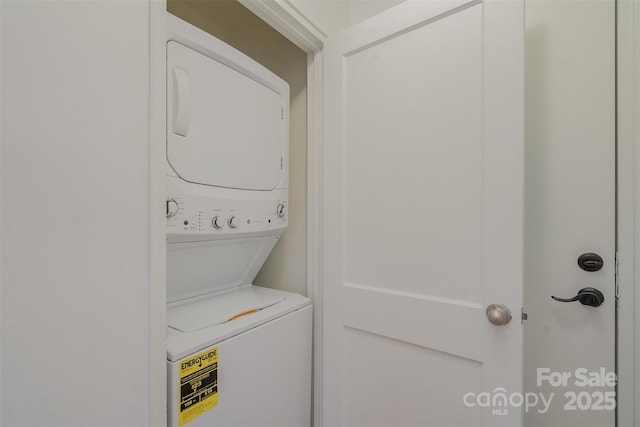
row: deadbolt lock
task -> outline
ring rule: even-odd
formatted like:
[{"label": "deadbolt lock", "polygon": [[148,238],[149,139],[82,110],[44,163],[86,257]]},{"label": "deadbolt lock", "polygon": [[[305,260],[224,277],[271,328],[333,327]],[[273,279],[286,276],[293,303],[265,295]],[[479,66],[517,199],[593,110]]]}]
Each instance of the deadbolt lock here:
[{"label": "deadbolt lock", "polygon": [[577,261],[580,268],[586,271],[591,272],[599,271],[603,266],[604,262],[601,256],[595,253],[585,253],[580,255]]}]

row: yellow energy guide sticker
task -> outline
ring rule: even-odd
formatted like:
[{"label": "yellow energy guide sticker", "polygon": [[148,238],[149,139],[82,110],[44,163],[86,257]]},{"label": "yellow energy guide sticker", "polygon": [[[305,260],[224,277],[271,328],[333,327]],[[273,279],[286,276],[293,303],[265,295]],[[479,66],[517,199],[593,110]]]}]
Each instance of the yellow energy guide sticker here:
[{"label": "yellow energy guide sticker", "polygon": [[216,406],[218,402],[218,348],[214,347],[198,354],[184,359],[180,362],[179,378],[180,390],[179,426],[186,424]]}]

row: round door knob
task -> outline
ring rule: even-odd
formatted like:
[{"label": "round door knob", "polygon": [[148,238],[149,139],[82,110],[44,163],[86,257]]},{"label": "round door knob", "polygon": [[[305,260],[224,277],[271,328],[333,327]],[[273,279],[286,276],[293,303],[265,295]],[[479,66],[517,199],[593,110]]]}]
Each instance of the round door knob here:
[{"label": "round door knob", "polygon": [[166,203],[166,217],[167,219],[175,217],[177,215],[179,207],[177,201],[174,199],[168,199]]},{"label": "round door knob", "polygon": [[486,310],[486,315],[489,321],[493,324],[499,326],[506,325],[511,321],[512,317],[510,310],[505,306],[501,304],[490,304]]}]

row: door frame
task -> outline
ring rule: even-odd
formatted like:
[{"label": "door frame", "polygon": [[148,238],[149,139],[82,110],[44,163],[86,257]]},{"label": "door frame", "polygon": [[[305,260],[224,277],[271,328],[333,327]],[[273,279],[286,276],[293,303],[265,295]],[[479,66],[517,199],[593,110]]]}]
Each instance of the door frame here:
[{"label": "door frame", "polygon": [[637,37],[640,33],[640,0],[617,0],[616,27],[617,37],[616,74],[617,72],[616,97],[617,121],[616,125],[617,163],[617,273],[616,294],[618,299],[616,336],[617,350],[616,368],[618,375],[617,395],[618,399],[617,414],[617,425],[621,427],[637,425],[640,420],[640,409],[635,404],[640,397],[640,222],[637,217],[640,212],[640,44]]},{"label": "door frame", "polygon": [[167,426],[167,389],[166,306],[167,302],[166,287],[166,219],[164,213],[167,195],[165,162],[166,154],[166,42],[167,35],[166,16],[167,7],[166,0],[149,0],[149,117],[149,139],[148,143],[149,157],[149,174],[148,227],[149,233],[148,318],[149,338],[148,342],[149,360],[148,371],[149,379],[148,404],[149,409],[148,426]]},{"label": "door frame", "polygon": [[[617,359],[618,393],[617,426],[624,427],[636,425],[640,418],[640,407],[633,405],[640,396],[640,220],[636,219],[640,212],[640,41],[640,0],[617,0],[617,186],[618,294],[620,298],[617,328],[618,355]],[[308,54],[307,90],[308,103],[307,160],[308,227],[307,232],[307,292],[314,306],[313,347],[313,425],[322,426],[323,292],[322,286],[323,178],[323,44],[327,36],[288,0],[237,0]],[[166,425],[166,264],[163,208],[165,201],[164,169],[165,149],[164,139],[165,123],[165,68],[166,0],[149,0],[149,90],[150,163],[149,168],[149,254],[150,258],[149,273],[149,425]]]}]

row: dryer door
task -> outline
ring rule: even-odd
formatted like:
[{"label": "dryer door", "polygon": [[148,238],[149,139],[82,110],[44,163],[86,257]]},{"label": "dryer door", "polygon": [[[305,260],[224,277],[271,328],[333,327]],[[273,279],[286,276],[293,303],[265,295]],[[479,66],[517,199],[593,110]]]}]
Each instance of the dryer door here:
[{"label": "dryer door", "polygon": [[[220,187],[253,190],[274,190],[282,179],[283,145],[288,137],[283,96],[263,83],[276,76],[268,75],[264,79],[257,73],[251,77],[249,72],[242,73],[233,68],[233,60],[213,59],[174,41],[169,41],[167,45],[167,127],[167,155],[170,166],[180,178],[189,182]],[[256,63],[256,70],[264,74],[269,72]],[[237,52],[245,63],[247,57]]]}]

